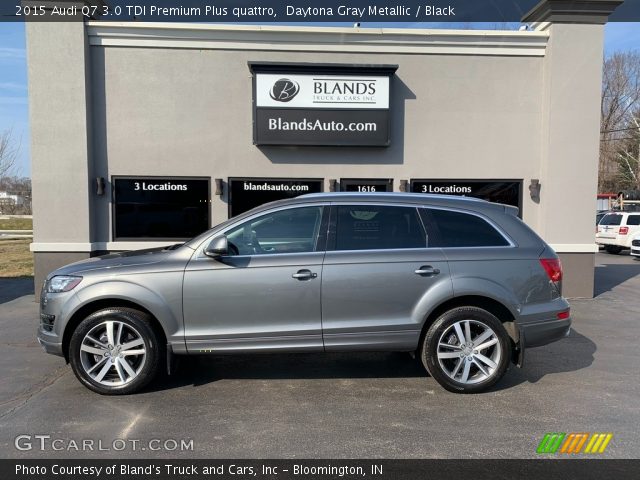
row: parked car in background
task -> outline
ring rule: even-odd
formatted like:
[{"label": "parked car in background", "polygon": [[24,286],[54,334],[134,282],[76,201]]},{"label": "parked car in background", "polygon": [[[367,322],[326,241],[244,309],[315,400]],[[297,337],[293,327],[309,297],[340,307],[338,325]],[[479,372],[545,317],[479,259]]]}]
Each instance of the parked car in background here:
[{"label": "parked car in background", "polygon": [[640,232],[640,212],[631,212],[618,211],[607,213],[601,220],[596,228],[596,243],[603,246],[608,253],[614,254],[618,254],[624,249],[630,249],[632,245],[632,239],[636,233]]},{"label": "parked car in background", "polygon": [[443,387],[453,392],[472,393],[486,390],[503,376],[511,362],[522,365],[525,349],[561,339],[569,333],[571,322],[569,304],[561,295],[563,269],[557,254],[518,217],[516,208],[471,198],[415,194],[331,194],[313,194],[266,204],[227,221],[183,244],[167,248],[107,255],[82,261],[56,270],[47,277],[40,298],[39,341],[47,352],[66,357],[81,383],[100,394],[127,394],[143,388],[177,354],[236,354],[282,352],[393,351],[416,352],[426,369]]},{"label": "parked car in background", "polygon": [[639,232],[632,238],[631,247],[631,255],[635,257],[636,260],[640,260],[640,232]]}]

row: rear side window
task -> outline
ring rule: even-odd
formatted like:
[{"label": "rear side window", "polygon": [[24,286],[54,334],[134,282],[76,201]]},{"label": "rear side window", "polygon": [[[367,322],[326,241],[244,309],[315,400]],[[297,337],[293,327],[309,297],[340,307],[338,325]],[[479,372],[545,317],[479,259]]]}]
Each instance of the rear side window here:
[{"label": "rear side window", "polygon": [[426,247],[426,238],[416,209],[409,207],[379,206],[378,205],[345,205],[337,207],[336,244],[336,250],[402,249]]},{"label": "rear side window", "polygon": [[630,226],[636,226],[640,225],[640,215],[629,215],[627,219],[627,225]]},{"label": "rear side window", "polygon": [[490,224],[485,220],[475,215],[452,211],[432,209],[424,209],[428,219],[429,247],[476,247],[499,246],[510,246],[509,242]]},{"label": "rear side window", "polygon": [[616,226],[621,224],[622,219],[622,215],[618,214],[606,214],[602,219],[599,224],[600,225],[609,225]]}]

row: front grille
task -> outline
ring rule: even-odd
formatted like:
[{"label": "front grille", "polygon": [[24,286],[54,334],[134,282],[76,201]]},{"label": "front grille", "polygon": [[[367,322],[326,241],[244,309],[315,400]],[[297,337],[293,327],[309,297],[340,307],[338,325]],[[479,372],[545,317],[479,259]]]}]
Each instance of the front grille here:
[{"label": "front grille", "polygon": [[636,246],[640,247],[640,239],[637,239],[632,241],[632,246]]},{"label": "front grille", "polygon": [[41,326],[44,331],[51,332],[53,329],[55,321],[55,315],[41,314],[40,313]]}]

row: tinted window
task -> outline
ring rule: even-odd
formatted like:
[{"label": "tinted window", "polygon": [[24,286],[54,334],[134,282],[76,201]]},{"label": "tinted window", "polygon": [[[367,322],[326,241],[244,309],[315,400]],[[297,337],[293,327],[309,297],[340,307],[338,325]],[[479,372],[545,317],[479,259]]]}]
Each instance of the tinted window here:
[{"label": "tinted window", "polygon": [[599,225],[620,225],[622,220],[622,215],[618,214],[606,214],[600,222]]},{"label": "tinted window", "polygon": [[475,215],[443,210],[430,209],[426,211],[431,220],[430,224],[434,231],[429,231],[430,246],[441,247],[472,247],[495,246],[508,246],[509,242],[491,225],[487,221]]},{"label": "tinted window", "polygon": [[227,232],[227,237],[233,254],[234,246],[240,255],[252,255],[282,253],[302,253],[315,251],[322,215],[323,207],[303,207],[283,210],[267,214],[243,223]]},{"label": "tinted window", "polygon": [[629,215],[627,219],[627,225],[632,226],[636,226],[640,225],[640,215]]},{"label": "tinted window", "polygon": [[336,250],[398,249],[411,248],[426,248],[426,240],[421,223],[415,208],[405,207],[362,205],[337,206]]}]

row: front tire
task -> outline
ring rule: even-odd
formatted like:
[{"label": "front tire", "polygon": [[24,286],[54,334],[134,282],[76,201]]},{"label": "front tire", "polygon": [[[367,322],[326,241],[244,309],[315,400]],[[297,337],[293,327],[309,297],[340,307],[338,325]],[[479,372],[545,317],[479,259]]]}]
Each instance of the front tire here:
[{"label": "front tire", "polygon": [[148,315],[137,310],[125,308],[107,308],[94,313],[83,320],[72,334],[69,349],[69,359],[74,373],[83,385],[98,393],[106,395],[119,395],[137,392],[149,383],[160,370],[161,361],[165,354],[165,346],[152,326]]},{"label": "front tire", "polygon": [[426,369],[441,386],[454,393],[476,393],[486,390],[497,382],[505,373],[509,365],[511,354],[510,338],[503,325],[494,315],[483,309],[476,307],[458,307],[443,314],[430,326],[424,338],[421,351],[421,359]]}]

